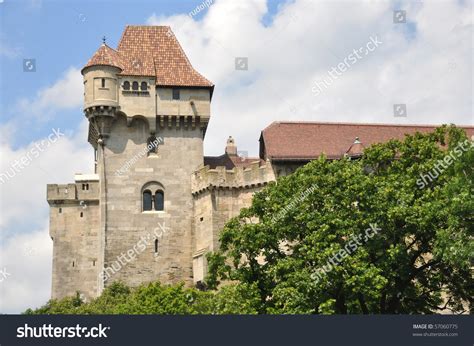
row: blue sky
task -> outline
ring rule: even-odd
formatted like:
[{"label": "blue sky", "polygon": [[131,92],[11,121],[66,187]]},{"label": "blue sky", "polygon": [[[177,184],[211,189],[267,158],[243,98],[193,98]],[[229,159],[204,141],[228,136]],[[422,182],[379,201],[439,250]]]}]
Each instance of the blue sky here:
[{"label": "blue sky", "polygon": [[[15,111],[19,98],[33,98],[37,90],[53,83],[70,67],[82,67],[100,45],[103,36],[107,36],[107,44],[116,48],[125,24],[144,24],[152,12],[165,16],[171,16],[175,14],[187,14],[203,2],[198,0],[164,1],[94,1],[90,0],[72,1],[5,0],[0,4],[1,26],[1,40],[2,50],[7,49],[12,53],[0,54],[0,63],[2,76],[0,80],[1,95],[0,104],[2,123],[19,116]],[[80,108],[61,111],[61,116],[53,119],[43,118],[35,119],[28,130],[16,134],[15,140],[12,144],[16,148],[24,143],[48,134],[52,125],[76,131],[82,116]],[[271,1],[267,4],[269,10],[261,22],[270,25],[272,17],[281,1]],[[27,73],[23,71],[23,59],[36,59],[36,72]],[[205,13],[204,9],[193,18],[200,21]]]},{"label": "blue sky", "polygon": [[[0,284],[0,312],[20,312],[26,308],[43,304],[50,297],[52,245],[48,232],[48,205],[46,201],[46,183],[71,183],[75,173],[91,173],[93,169],[93,150],[87,142],[87,122],[82,113],[83,90],[80,70],[100,45],[102,36],[106,36],[109,45],[115,49],[126,24],[170,25],[194,67],[216,85],[211,106],[211,118],[204,143],[206,155],[222,155],[228,135],[233,135],[239,150],[257,156],[260,131],[273,122],[282,120],[369,123],[434,124],[452,123],[474,126],[473,110],[472,1],[414,1],[300,0],[278,1],[252,0],[216,0],[196,16],[188,16],[203,0],[103,1],[0,0],[0,174],[11,170],[13,162],[21,158],[58,127],[66,135],[49,147],[12,178],[0,184],[0,270],[6,268],[12,276]],[[356,61],[348,70],[333,79],[328,73],[356,49],[363,48],[374,39],[381,43],[375,49]],[[36,59],[36,72],[23,72],[23,59]],[[236,70],[236,57],[248,57],[248,71]],[[394,11],[406,11],[406,23],[393,23]],[[405,104],[407,112],[403,118],[394,114],[395,104]],[[317,92],[313,91],[323,81],[331,81]]]}]

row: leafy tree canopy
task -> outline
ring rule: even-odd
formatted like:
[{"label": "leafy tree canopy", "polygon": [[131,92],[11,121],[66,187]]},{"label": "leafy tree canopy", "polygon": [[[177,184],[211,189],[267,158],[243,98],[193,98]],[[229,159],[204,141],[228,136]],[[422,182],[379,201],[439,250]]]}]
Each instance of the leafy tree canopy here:
[{"label": "leafy tree canopy", "polygon": [[173,285],[163,285],[157,282],[142,285],[136,288],[131,288],[120,282],[115,282],[105,289],[101,296],[88,302],[84,302],[78,293],[73,297],[69,297],[59,300],[51,300],[44,306],[35,310],[27,309],[24,314],[160,314],[256,314],[258,310],[259,298],[257,288],[247,284],[227,285],[218,291],[206,292],[191,288],[185,288],[183,284]]},{"label": "leafy tree canopy", "polygon": [[407,136],[403,141],[393,140],[367,148],[360,159],[329,160],[323,156],[299,169],[289,176],[280,178],[255,195],[251,206],[227,223],[220,237],[221,247],[219,251],[208,256],[210,272],[206,282],[214,288],[224,280],[257,287],[260,303],[255,305],[260,313],[307,314],[383,313],[432,313],[448,310],[459,313],[473,305],[474,288],[471,267],[474,251],[473,236],[474,149],[463,130],[450,126],[443,126],[432,133]]}]

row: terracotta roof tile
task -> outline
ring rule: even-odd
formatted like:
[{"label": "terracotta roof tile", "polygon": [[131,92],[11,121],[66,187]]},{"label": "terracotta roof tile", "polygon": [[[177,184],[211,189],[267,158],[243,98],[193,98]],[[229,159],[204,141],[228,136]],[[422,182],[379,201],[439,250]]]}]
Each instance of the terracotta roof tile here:
[{"label": "terracotta roof tile", "polygon": [[[191,64],[174,34],[168,26],[126,26],[119,43],[117,52],[108,47],[107,54],[110,50],[116,53],[118,57],[117,62],[123,70],[120,74],[130,76],[148,76],[156,78],[156,85],[167,86],[181,86],[204,87],[213,88],[213,83],[208,80],[196,71]],[[97,65],[105,65],[99,58],[103,53],[100,48],[86,66]]]},{"label": "terracotta roof tile", "polygon": [[[437,126],[412,125],[365,124],[301,122],[274,122],[262,131],[260,142],[261,150],[261,158],[277,160],[310,160],[318,157],[323,153],[329,158],[340,158],[346,153],[358,151],[362,149],[353,147],[354,141],[357,136],[363,146],[367,147],[375,143],[381,143],[393,139],[403,139],[406,134],[413,134],[417,132],[432,132]],[[470,137],[474,134],[474,126],[462,126]]]},{"label": "terracotta roof tile", "polygon": [[117,51],[108,46],[104,42],[99,48],[92,57],[83,68],[82,70],[88,67],[93,66],[112,66],[117,67],[123,69],[123,60]]}]

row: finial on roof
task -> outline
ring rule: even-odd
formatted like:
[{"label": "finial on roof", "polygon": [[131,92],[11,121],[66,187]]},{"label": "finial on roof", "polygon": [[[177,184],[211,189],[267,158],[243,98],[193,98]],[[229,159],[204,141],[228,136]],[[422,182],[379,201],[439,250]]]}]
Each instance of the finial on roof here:
[{"label": "finial on roof", "polygon": [[103,45],[107,44],[106,43],[106,38],[107,40],[106,36],[103,36],[102,41],[103,41]]}]

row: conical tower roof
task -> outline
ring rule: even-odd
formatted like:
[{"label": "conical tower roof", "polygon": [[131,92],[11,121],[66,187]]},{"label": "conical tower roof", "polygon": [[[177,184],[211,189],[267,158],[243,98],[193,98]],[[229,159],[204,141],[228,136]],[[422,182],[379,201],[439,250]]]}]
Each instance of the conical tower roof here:
[{"label": "conical tower roof", "polygon": [[103,43],[83,68],[81,72],[88,67],[95,66],[111,66],[119,68],[123,71],[123,65],[122,60],[118,52],[108,46],[104,43]]}]

